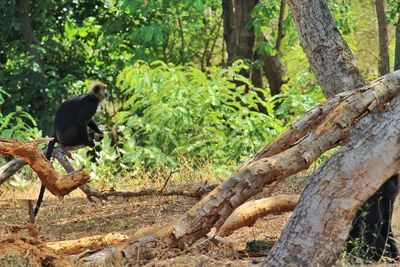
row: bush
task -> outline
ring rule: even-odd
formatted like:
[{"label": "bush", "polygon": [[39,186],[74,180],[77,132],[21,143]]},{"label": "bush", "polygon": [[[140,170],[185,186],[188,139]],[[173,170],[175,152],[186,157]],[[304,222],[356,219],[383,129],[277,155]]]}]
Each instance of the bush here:
[{"label": "bush", "polygon": [[[117,83],[126,97],[121,110],[115,115],[116,125],[125,125],[122,161],[127,165],[134,168],[145,168],[154,170],[166,166],[170,168],[176,168],[182,158],[192,161],[195,167],[209,161],[217,165],[225,165],[232,162],[238,163],[253,153],[283,129],[283,123],[274,116],[274,103],[267,98],[264,102],[256,93],[257,88],[252,88],[250,82],[238,74],[243,65],[239,62],[228,69],[210,68],[205,73],[195,67],[187,66],[176,66],[157,61],[151,64],[140,62],[123,70],[118,78]],[[244,86],[237,88],[233,81],[240,81],[253,89],[247,94],[243,94]],[[256,108],[261,104],[267,108],[268,114],[259,113]]]}]

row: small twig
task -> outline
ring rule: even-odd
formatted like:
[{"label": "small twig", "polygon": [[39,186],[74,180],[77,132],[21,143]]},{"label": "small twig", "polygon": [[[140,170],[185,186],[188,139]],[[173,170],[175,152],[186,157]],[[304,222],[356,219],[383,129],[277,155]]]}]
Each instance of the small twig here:
[{"label": "small twig", "polygon": [[171,178],[173,174],[179,171],[179,169],[172,171],[169,173],[169,175],[166,180],[163,186],[159,191],[161,193],[163,192],[168,183],[170,178]]}]

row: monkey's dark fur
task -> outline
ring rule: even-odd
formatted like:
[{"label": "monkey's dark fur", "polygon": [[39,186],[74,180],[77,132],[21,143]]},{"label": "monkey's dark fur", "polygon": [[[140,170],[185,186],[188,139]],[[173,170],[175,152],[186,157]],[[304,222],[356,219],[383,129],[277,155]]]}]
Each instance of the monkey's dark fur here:
[{"label": "monkey's dark fur", "polygon": [[[57,110],[55,117],[54,129],[52,134],[53,140],[49,142],[46,154],[46,158],[50,160],[54,149],[55,143],[59,143],[60,147],[77,146],[82,145],[94,147],[94,141],[89,139],[87,126],[97,133],[102,134],[102,133],[92,118],[94,115],[101,101],[105,99],[106,95],[104,91],[105,85],[99,81],[92,84],[88,93],[72,97],[64,101]],[[36,216],[40,208],[45,190],[45,188],[42,184],[34,212],[34,216]]]},{"label": "monkey's dark fur", "polygon": [[347,251],[350,252],[354,251],[358,254],[357,256],[367,260],[377,261],[382,257],[394,260],[400,256],[394,237],[392,230],[391,223],[395,199],[399,193],[400,188],[399,179],[399,175],[395,174],[388,179],[379,189],[376,193],[369,198],[358,211],[353,221],[347,244]]}]

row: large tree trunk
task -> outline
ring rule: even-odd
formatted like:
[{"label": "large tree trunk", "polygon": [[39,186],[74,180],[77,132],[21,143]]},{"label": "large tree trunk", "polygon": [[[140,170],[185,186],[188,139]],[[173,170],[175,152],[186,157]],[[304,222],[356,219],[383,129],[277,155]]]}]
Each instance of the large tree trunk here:
[{"label": "large tree trunk", "polygon": [[278,55],[272,55],[268,53],[265,54],[260,56],[263,61],[264,65],[263,64],[263,69],[265,73],[269,84],[271,96],[278,95],[281,91],[281,86],[287,82],[284,78],[285,73],[285,69]]},{"label": "large tree trunk", "polygon": [[379,36],[379,53],[380,57],[379,62],[379,74],[382,76],[390,72],[389,57],[388,35],[387,34],[387,22],[384,5],[384,1],[382,0],[375,0],[375,4],[376,8],[378,22]]},{"label": "large tree trunk", "polygon": [[[383,114],[378,114],[364,118],[343,151],[333,157],[316,172],[311,179],[302,195],[299,203],[279,240],[271,251],[265,266],[299,265],[310,266],[329,266],[334,264],[340,248],[347,236],[350,225],[358,207],[374,193],[384,181],[400,167],[397,155],[399,148],[395,141],[400,133],[395,126],[399,117],[394,115],[399,111],[400,106],[398,98],[395,103]],[[305,1],[289,0],[298,29],[303,48],[307,54],[312,68],[326,96],[330,96],[336,93],[354,88],[357,84],[362,83],[362,78],[354,63],[351,52],[335,27],[325,1],[321,0],[309,0]],[[362,192],[353,193],[359,188],[363,188]],[[335,82],[329,81],[336,76]]]},{"label": "large tree trunk", "polygon": [[398,140],[400,133],[398,126],[400,122],[400,97],[396,97],[391,106],[383,113],[377,113],[373,116],[365,117],[343,149],[318,169],[307,184],[293,215],[283,231],[281,236],[270,252],[266,262],[264,266],[331,266],[335,264],[340,249],[347,237],[353,219],[357,210],[373,193],[377,191],[381,184],[394,173],[400,169],[399,151],[400,147]]},{"label": "large tree trunk", "polygon": [[[289,129],[230,176],[228,180],[215,189],[187,212],[172,225],[163,228],[162,240],[172,247],[184,247],[191,244],[206,234],[214,227],[218,230],[235,208],[257,193],[262,191],[263,187],[305,169],[324,152],[339,145],[344,145],[344,149],[330,160],[313,175],[304,192],[296,209],[283,234],[269,255],[266,266],[329,266],[335,262],[340,245],[346,238],[351,220],[357,209],[384,181],[400,167],[398,153],[400,145],[397,141],[400,131],[397,123],[400,119],[400,101],[398,95],[384,113],[379,113],[376,107],[382,107],[400,92],[400,72],[391,73],[362,88],[334,96],[337,92],[353,89],[364,83],[351,52],[335,27],[325,0],[289,0],[298,27],[302,45],[308,56],[314,71],[326,95],[334,97],[309,112]],[[145,243],[157,242],[161,235],[151,235],[123,248],[123,254],[133,258]]]},{"label": "large tree trunk", "polygon": [[314,73],[325,95],[329,98],[341,92],[354,89],[364,85],[364,81],[356,64],[353,56],[348,46],[342,38],[332,18],[325,0],[307,0],[303,1],[295,0],[288,0],[299,33],[300,43],[306,53]]},{"label": "large tree trunk", "polygon": [[[314,121],[306,121],[307,129],[302,136],[297,134],[299,129],[294,126],[289,130],[287,135],[282,135],[289,137],[279,147],[272,148],[281,140],[278,138],[252,160],[243,165],[239,170],[233,173],[229,179],[214,190],[186,213],[177,223],[174,228],[174,240],[180,244],[190,244],[207,233],[213,227],[219,228],[234,209],[252,196],[260,192],[266,185],[283,179],[302,170],[307,169],[313,161],[326,151],[338,145],[339,141],[347,137],[357,119],[378,104],[376,100],[385,102],[389,99],[387,93],[400,90],[400,72],[396,72],[372,83],[356,92],[369,91],[365,94],[353,93],[345,96],[345,100],[336,105],[330,101],[320,107],[318,107],[311,112],[319,113],[320,117],[325,117],[322,123],[317,126]],[[290,137],[298,136],[291,144]],[[317,111],[328,110],[325,115]],[[331,100],[341,99],[340,95]],[[334,105],[329,109],[324,106]],[[304,126],[301,122],[297,125]]]},{"label": "large tree trunk", "polygon": [[[248,70],[243,70],[240,74],[250,79],[255,87],[263,88],[262,76],[264,71],[267,78],[271,92],[271,96],[280,93],[280,88],[286,81],[284,80],[285,70],[283,65],[280,60],[278,55],[254,53],[254,48],[256,37],[252,25],[252,18],[251,13],[253,9],[257,4],[258,0],[247,1],[239,0],[223,0],[222,3],[223,10],[222,15],[224,23],[224,41],[225,39],[228,55],[228,66],[238,59],[242,59],[252,64],[256,58],[263,61],[263,68],[255,68]],[[279,20],[278,25],[278,35],[276,41],[276,50],[280,52],[281,42],[284,35],[283,30],[284,9],[285,5],[283,0],[281,3]],[[259,108],[261,112],[266,112],[265,108]],[[264,99],[262,95],[259,96]]]},{"label": "large tree trunk", "polygon": [[236,26],[236,25],[234,13],[234,0],[222,0],[222,11],[223,23],[224,27],[223,34],[226,45],[227,52],[228,56],[227,63],[229,66],[233,64],[235,57],[236,59],[235,51],[236,53],[237,36],[236,31],[237,33]]}]

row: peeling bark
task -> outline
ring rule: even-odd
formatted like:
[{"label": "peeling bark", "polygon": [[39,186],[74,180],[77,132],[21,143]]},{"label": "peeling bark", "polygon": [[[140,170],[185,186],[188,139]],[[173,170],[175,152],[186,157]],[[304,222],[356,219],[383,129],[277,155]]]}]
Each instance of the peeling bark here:
[{"label": "peeling bark", "polygon": [[110,234],[86,237],[74,240],[66,240],[54,242],[50,242],[46,243],[47,246],[53,249],[58,253],[72,255],[81,253],[88,249],[98,249],[102,248],[124,241],[128,239],[128,236],[117,233],[108,233]]}]

